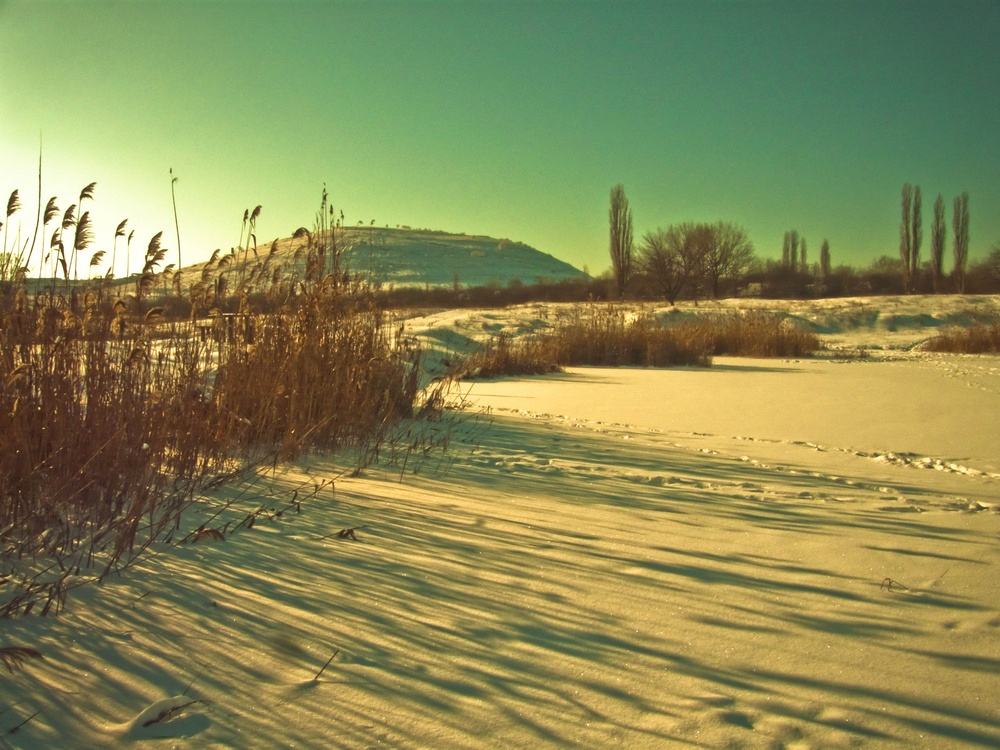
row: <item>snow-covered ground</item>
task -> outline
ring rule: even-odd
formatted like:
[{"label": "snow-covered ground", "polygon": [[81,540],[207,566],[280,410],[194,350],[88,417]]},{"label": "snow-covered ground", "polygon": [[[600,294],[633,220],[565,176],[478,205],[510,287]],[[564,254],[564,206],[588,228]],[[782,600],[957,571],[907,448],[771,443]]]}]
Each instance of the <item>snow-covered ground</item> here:
[{"label": "snow-covered ground", "polygon": [[[450,452],[423,459],[415,476],[377,467],[358,479],[340,476],[334,460],[317,456],[220,491],[237,509],[274,508],[254,524],[217,539],[163,548],[124,577],[74,593],[63,617],[0,622],[0,645],[34,646],[46,657],[0,679],[0,747],[355,748],[643,748],[998,747],[1000,738],[1000,357],[926,354],[917,346],[940,326],[996,316],[999,299],[950,297],[793,303],[757,301],[683,308],[663,315],[709,314],[735,306],[763,306],[813,324],[828,349],[812,360],[717,359],[711,369],[570,368],[565,374],[461,384],[469,409],[450,424]],[[499,311],[440,311],[407,322],[441,359],[493,331],[540,331],[567,310],[558,306],[534,305]]]}]

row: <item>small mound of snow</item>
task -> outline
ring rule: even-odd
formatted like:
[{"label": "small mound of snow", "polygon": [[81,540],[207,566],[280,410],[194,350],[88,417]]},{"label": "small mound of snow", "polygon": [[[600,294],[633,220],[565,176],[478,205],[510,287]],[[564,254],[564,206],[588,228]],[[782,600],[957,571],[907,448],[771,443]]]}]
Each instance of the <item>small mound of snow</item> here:
[{"label": "small mound of snow", "polygon": [[152,704],[140,712],[129,722],[123,725],[123,735],[133,739],[173,738],[189,736],[199,733],[209,726],[210,722],[203,714],[188,712],[189,707],[203,702],[202,701],[181,695],[163,699]]}]

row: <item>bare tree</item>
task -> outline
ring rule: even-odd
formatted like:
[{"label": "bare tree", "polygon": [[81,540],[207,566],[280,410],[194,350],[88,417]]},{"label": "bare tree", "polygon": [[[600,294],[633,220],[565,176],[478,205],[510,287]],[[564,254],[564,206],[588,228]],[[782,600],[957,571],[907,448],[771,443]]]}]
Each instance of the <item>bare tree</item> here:
[{"label": "bare tree", "polygon": [[805,238],[801,238],[800,243],[800,250],[799,254],[800,260],[800,266],[799,266],[801,273],[805,274],[809,273],[807,257],[807,244]]},{"label": "bare tree", "polygon": [[965,274],[968,257],[969,227],[968,193],[964,192],[954,199],[953,209],[953,224],[954,244],[953,248],[954,264],[953,273],[955,277],[957,289],[961,293],[965,292]]},{"label": "bare tree", "polygon": [[934,205],[934,216],[931,231],[931,264],[933,288],[935,293],[940,293],[943,279],[943,260],[946,240],[945,209],[943,197],[939,194]]},{"label": "bare tree", "polygon": [[[714,227],[701,223],[686,222],[645,234],[643,239],[642,254],[643,268],[660,293],[672,304],[686,290],[696,302],[706,281],[712,278],[707,270],[710,256],[715,254],[716,232]],[[738,241],[730,240],[734,246],[736,256],[741,252]]]},{"label": "bare tree", "polygon": [[702,292],[706,274],[705,269],[706,261],[715,240],[713,230],[708,224],[685,223],[680,226],[682,236],[681,255],[687,271],[689,289],[696,305]]},{"label": "bare tree", "polygon": [[672,227],[667,230],[660,229],[645,234],[640,250],[640,263],[643,270],[652,282],[657,292],[673,305],[689,281],[688,274],[690,270],[685,262],[681,249],[683,243],[680,232],[677,227]]},{"label": "bare tree", "polygon": [[717,298],[719,293],[719,282],[721,278],[738,276],[744,272],[753,259],[754,251],[745,229],[734,224],[720,221],[708,227],[709,236],[706,237],[702,267],[706,280],[710,284],[713,297]]},{"label": "bare tree", "polygon": [[632,215],[623,185],[617,184],[611,189],[609,214],[610,234],[610,252],[614,276],[619,297],[624,298],[626,285],[631,275],[633,250],[633,228]]}]

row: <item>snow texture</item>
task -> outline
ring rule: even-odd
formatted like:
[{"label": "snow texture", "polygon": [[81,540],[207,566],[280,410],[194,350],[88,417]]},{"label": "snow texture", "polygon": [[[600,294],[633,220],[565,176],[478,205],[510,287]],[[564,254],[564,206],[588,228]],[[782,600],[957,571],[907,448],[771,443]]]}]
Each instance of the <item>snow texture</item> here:
[{"label": "snow texture", "polygon": [[[828,349],[808,361],[718,358],[711,369],[571,368],[563,374],[462,384],[470,408],[453,423],[449,457],[422,463],[416,476],[377,466],[361,478],[339,478],[336,460],[320,456],[220,489],[213,502],[233,501],[235,510],[301,501],[301,508],[211,541],[161,547],[128,575],[74,592],[64,616],[0,621],[0,645],[31,645],[45,654],[15,675],[0,675],[0,747],[297,748],[983,748],[1000,746],[1000,587],[1000,461],[1000,357],[926,354],[917,346],[937,325],[996,312],[997,297],[755,303],[815,325]],[[409,330],[437,349],[438,358],[496,330],[544,331],[566,308],[533,305],[501,311],[451,311],[409,320]],[[729,303],[655,312],[665,315],[715,314],[736,304]]]}]

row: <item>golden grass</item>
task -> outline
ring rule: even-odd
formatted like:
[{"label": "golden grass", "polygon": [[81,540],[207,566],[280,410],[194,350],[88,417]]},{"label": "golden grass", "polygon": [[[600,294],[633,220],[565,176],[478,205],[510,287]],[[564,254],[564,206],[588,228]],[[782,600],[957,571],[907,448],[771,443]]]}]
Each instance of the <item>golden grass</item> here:
[{"label": "golden grass", "polygon": [[463,360],[457,368],[459,376],[465,378],[486,378],[504,375],[542,374],[567,366],[643,366],[654,367],[689,366],[710,367],[714,355],[758,357],[790,357],[807,356],[819,348],[818,337],[778,315],[753,311],[722,316],[709,315],[665,325],[647,312],[634,313],[615,305],[590,305],[576,310],[569,320],[561,322],[546,334],[515,339],[505,334],[492,339]]},{"label": "golden grass", "polygon": [[693,322],[684,323],[681,327],[690,327],[694,336],[704,336],[710,343],[712,353],[719,356],[764,357],[793,357],[808,356],[819,349],[820,343],[816,335],[799,327],[789,319],[776,314],[758,311],[733,312],[724,316],[707,316]]},{"label": "golden grass", "polygon": [[532,337],[517,339],[506,333],[496,335],[461,361],[458,372],[459,377],[467,379],[492,378],[504,375],[531,375],[551,373],[559,370],[545,341]]},{"label": "golden grass", "polygon": [[613,305],[602,306],[592,305],[557,327],[549,339],[549,348],[559,365],[622,366],[626,365],[662,367],[669,366],[711,366],[711,351],[701,331],[695,331],[684,326],[664,327],[649,313],[632,313]]},{"label": "golden grass", "polygon": [[958,328],[950,329],[932,338],[923,345],[925,351],[973,354],[1000,354],[1000,321],[992,324],[976,324],[968,328]]}]

